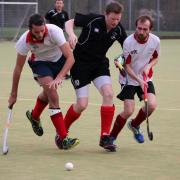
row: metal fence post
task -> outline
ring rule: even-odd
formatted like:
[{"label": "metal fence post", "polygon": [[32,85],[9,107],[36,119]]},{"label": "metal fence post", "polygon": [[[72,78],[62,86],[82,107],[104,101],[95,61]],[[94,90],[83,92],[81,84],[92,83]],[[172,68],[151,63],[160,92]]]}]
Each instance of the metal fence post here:
[{"label": "metal fence post", "polygon": [[161,31],[160,30],[160,4],[159,0],[157,0],[157,32]]},{"label": "metal fence post", "polygon": [[129,0],[129,31],[132,30],[132,0]]}]

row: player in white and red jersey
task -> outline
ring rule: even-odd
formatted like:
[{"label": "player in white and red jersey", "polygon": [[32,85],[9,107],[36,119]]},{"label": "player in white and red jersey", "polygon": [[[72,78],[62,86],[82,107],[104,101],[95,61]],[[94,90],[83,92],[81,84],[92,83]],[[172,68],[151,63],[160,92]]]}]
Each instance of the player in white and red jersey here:
[{"label": "player in white and red jersey", "polygon": [[42,92],[38,96],[37,100],[32,112],[28,111],[27,110],[26,115],[32,125],[33,130],[37,136],[43,136],[43,129],[40,120],[40,116],[44,109],[49,103],[49,109],[51,120],[55,127],[57,134],[55,138],[56,145],[61,149],[68,149],[78,144],[79,140],[75,138],[73,139],[67,137],[67,131],[63,120],[63,116],[61,110],[59,106],[59,99],[57,91],[58,86],[62,83],[63,78],[70,69],[74,62],[74,58],[70,46],[66,41],[62,29],[54,25],[46,24],[44,19],[40,14],[35,14],[30,17],[29,22],[29,30],[24,33],[16,43],[17,57],[16,64],[14,69],[13,76],[12,87],[9,99],[9,106],[11,106],[15,103],[17,99],[18,87],[21,74],[24,65],[29,51],[32,53],[28,61],[33,73],[35,79],[39,83],[42,88]]},{"label": "player in white and red jersey", "polygon": [[[123,47],[123,54],[125,58],[125,68],[127,73],[127,77],[123,78],[120,74],[120,83],[123,87],[121,93],[117,97],[124,102],[124,108],[122,112],[117,116],[115,121],[114,126],[111,132],[111,138],[112,136],[115,140],[124,126],[128,118],[133,114],[135,108],[135,104],[134,97],[136,93],[140,100],[142,100],[144,94],[143,90],[144,86],[148,86],[148,106],[149,108],[148,115],[152,114],[156,107],[156,102],[155,89],[152,80],[153,70],[152,72],[152,67],[157,63],[159,55],[160,45],[160,39],[156,36],[154,34],[150,33],[153,25],[151,18],[148,16],[140,16],[136,21],[136,29],[135,33],[129,36],[125,41]],[[146,111],[144,105],[139,111],[136,117],[129,122],[128,125],[129,129],[133,132],[135,140],[139,143],[143,143],[144,139],[143,135],[140,131],[140,125],[146,118]],[[143,79],[143,74],[147,76],[147,80],[146,83]]]}]

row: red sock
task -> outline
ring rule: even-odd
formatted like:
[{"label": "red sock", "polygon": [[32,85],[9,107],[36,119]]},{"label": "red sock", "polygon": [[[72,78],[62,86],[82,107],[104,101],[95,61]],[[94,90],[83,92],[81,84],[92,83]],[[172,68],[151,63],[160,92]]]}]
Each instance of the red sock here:
[{"label": "red sock", "polygon": [[74,121],[75,121],[80,117],[81,113],[78,113],[74,111],[73,106],[74,105],[71,105],[67,112],[65,117],[64,120],[65,126],[67,131],[70,127],[71,125]]},{"label": "red sock", "polygon": [[67,132],[65,126],[62,113],[61,114],[60,109],[51,109],[49,110],[53,112],[53,115],[50,116],[55,128],[56,128],[56,132],[60,135],[62,141],[67,135]]},{"label": "red sock", "polygon": [[110,135],[116,139],[118,135],[124,126],[127,120],[127,119],[122,118],[120,114],[116,117],[116,120],[114,124],[113,128],[110,134]]},{"label": "red sock", "polygon": [[137,127],[146,119],[146,115],[142,109],[140,109],[136,117],[134,117],[136,118],[132,120],[131,125],[135,127]]},{"label": "red sock", "polygon": [[114,104],[113,106],[101,106],[101,136],[107,134],[111,133],[110,132],[110,130],[114,114],[115,108]]},{"label": "red sock", "polygon": [[42,112],[48,104],[48,102],[46,102],[42,101],[38,96],[34,109],[32,110],[32,114],[33,118],[38,120],[39,119]]}]

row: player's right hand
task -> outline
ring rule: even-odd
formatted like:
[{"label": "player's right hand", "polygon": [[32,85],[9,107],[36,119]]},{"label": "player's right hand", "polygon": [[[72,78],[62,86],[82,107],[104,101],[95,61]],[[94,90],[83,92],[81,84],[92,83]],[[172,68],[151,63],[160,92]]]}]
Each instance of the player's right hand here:
[{"label": "player's right hand", "polygon": [[12,93],[11,93],[8,100],[8,107],[11,107],[16,103],[17,99],[17,95],[16,95]]},{"label": "player's right hand", "polygon": [[70,45],[71,48],[74,49],[78,40],[77,36],[73,33],[69,36],[69,37],[68,41]]}]

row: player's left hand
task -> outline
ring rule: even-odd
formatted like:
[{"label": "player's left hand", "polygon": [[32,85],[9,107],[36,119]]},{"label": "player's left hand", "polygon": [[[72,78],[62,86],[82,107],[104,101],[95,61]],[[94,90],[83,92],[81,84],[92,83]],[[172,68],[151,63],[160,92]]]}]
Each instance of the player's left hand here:
[{"label": "player's left hand", "polygon": [[56,77],[56,79],[55,79],[46,85],[50,86],[48,87],[51,88],[57,89],[59,87],[57,86],[62,86],[62,83],[63,79],[61,78]]}]

